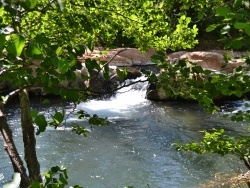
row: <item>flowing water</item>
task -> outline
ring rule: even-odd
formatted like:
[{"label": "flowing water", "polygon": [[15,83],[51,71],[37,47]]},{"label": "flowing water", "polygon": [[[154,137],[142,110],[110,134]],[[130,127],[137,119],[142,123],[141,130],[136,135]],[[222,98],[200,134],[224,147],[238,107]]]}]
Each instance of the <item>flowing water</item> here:
[{"label": "flowing water", "polygon": [[[232,155],[225,158],[215,155],[205,155],[201,156],[190,153],[176,152],[171,143],[178,141],[182,143],[201,140],[202,134],[197,131],[213,128],[221,128],[234,133],[242,130],[244,125],[232,123],[222,118],[218,115],[212,116],[194,104],[179,102],[152,102],[145,99],[144,94],[141,90],[131,88],[127,88],[127,92],[123,92],[118,94],[114,97],[104,100],[91,100],[85,103],[78,105],[77,109],[85,110],[91,114],[97,114],[102,117],[107,117],[111,122],[109,126],[101,127],[91,127],[84,121],[77,120],[73,116],[69,116],[66,127],[56,130],[51,128],[37,137],[37,149],[42,171],[47,171],[51,166],[60,165],[67,167],[70,176],[69,181],[70,185],[79,184],[87,188],[122,188],[126,186],[132,186],[135,188],[185,188],[202,187],[203,184],[213,179],[216,173],[234,173],[236,169],[231,163]],[[7,110],[8,116],[18,147],[20,153],[23,154],[19,115],[19,109],[15,109],[13,106]],[[0,151],[0,174],[4,177],[0,181],[0,188],[3,182],[9,181],[13,172],[7,156],[2,148]],[[72,122],[85,125],[92,130],[86,138],[75,134],[67,126]],[[69,111],[74,107],[70,103],[63,106]],[[61,105],[55,104],[53,106],[59,109]]]}]

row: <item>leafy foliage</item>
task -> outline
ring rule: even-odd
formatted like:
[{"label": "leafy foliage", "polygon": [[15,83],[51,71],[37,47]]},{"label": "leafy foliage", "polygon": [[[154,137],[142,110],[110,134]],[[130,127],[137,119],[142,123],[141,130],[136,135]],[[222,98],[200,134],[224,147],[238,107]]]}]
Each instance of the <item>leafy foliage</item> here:
[{"label": "leafy foliage", "polygon": [[247,1],[241,0],[237,0],[233,2],[235,3],[227,3],[227,1],[217,1],[220,2],[219,6],[215,8],[216,14],[217,17],[221,17],[222,18],[222,22],[216,23],[214,23],[207,28],[206,31],[209,32],[213,31],[218,28],[220,29],[220,33],[225,36],[220,40],[225,42],[225,48],[237,49],[246,49],[249,47],[250,41],[250,28],[249,17],[250,19],[249,10],[249,2]]},{"label": "leafy foliage", "polygon": [[195,152],[199,154],[203,154],[207,152],[214,153],[222,155],[229,154],[229,153],[238,155],[239,157],[243,159],[245,155],[248,156],[249,154],[249,137],[245,137],[235,138],[235,137],[224,134],[224,130],[222,129],[218,130],[214,129],[210,132],[211,131],[200,131],[204,133],[204,137],[200,143],[194,143],[183,145],[185,146],[178,144],[174,144],[177,146],[177,150],[184,150],[188,151],[190,150]]},{"label": "leafy foliage", "polygon": [[212,132],[208,131],[201,131],[205,134],[204,135],[201,142],[198,143],[196,142],[185,144],[176,143],[172,145],[174,145],[178,151],[184,150],[185,151],[191,151],[199,154],[210,153],[218,154],[223,156],[227,154],[233,154],[239,157],[239,159],[243,160],[245,164],[248,169],[250,168],[250,162],[249,158],[250,154],[250,137],[248,136],[239,136],[238,138],[225,134],[223,129],[218,130],[214,129],[213,128]]},{"label": "leafy foliage", "polygon": [[[51,167],[51,168],[48,172],[44,173],[45,181],[44,183],[36,182],[37,181],[32,182],[31,187],[32,188],[63,188],[68,185],[68,173],[66,168],[62,166],[53,166],[55,167]],[[76,185],[72,188],[84,188],[78,185]]]},{"label": "leafy foliage", "polygon": [[[249,70],[249,55],[245,57],[245,65],[242,66],[238,66],[233,74],[214,74],[210,72],[203,71],[199,68],[193,66],[190,70],[186,65],[184,68],[180,68],[180,74],[184,77],[192,72],[201,74],[202,78],[204,79],[201,84],[187,80],[185,86],[189,85],[192,91],[184,92],[184,96],[189,96],[199,102],[202,106],[211,111],[218,111],[219,109],[214,104],[214,100],[220,98],[220,96],[226,96],[238,98],[243,98],[247,99],[247,94],[249,94],[249,76],[247,73]],[[220,28],[220,32],[223,36],[223,39],[226,43],[225,48],[238,49],[244,48],[249,50],[249,36],[248,32],[249,20],[249,1],[238,1],[238,0],[233,3],[225,1],[216,1],[220,3],[218,7],[216,7],[216,16],[224,18],[221,23],[214,23],[205,30],[208,32],[212,32],[218,28]],[[233,154],[239,157],[239,159],[243,161],[247,168],[250,169],[250,163],[249,159],[250,153],[249,136],[238,135],[237,137],[226,134],[223,129],[218,130],[214,129],[211,131],[202,131],[204,135],[201,141],[187,144],[175,143],[174,145],[178,151],[182,150],[187,151],[191,151],[199,154],[203,154],[208,152],[222,155],[223,156],[227,154]],[[249,121],[249,110],[245,111],[238,111],[233,114],[226,114],[225,116],[230,117],[232,121],[240,122],[243,121]],[[228,63],[229,57],[224,57],[225,63]],[[173,72],[176,74],[177,71]]]},{"label": "leafy foliage", "polygon": [[[82,110],[79,110],[77,113],[78,120],[79,119],[88,120],[88,123],[91,125],[104,126],[109,125],[109,120],[108,122],[107,118],[103,118],[99,117],[95,114],[92,116],[86,112]],[[70,126],[72,126],[72,131],[79,135],[82,135],[86,137],[88,132],[90,131],[81,125],[79,125],[75,123],[74,123]]]}]

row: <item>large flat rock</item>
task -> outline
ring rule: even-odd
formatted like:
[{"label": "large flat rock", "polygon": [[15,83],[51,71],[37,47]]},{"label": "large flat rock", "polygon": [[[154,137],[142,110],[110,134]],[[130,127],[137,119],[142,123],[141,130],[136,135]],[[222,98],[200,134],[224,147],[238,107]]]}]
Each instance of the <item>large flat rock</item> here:
[{"label": "large flat rock", "polygon": [[109,65],[114,66],[129,66],[148,65],[152,65],[153,63],[151,60],[151,56],[157,53],[155,49],[151,49],[144,53],[141,53],[138,49],[134,48],[115,48],[117,49],[105,50],[100,50],[96,49],[92,51],[87,50],[80,59],[83,61],[88,58],[95,59],[98,61],[109,62]]}]

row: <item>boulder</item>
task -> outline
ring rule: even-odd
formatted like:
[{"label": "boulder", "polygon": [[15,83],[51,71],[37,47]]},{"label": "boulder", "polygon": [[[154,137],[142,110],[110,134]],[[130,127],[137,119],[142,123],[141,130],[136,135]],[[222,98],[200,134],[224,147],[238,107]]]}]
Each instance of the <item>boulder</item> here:
[{"label": "boulder", "polygon": [[87,89],[98,95],[101,94],[107,94],[113,91],[117,88],[118,84],[118,78],[115,71],[116,67],[113,67],[111,66],[109,71],[110,75],[110,79],[106,80],[105,80],[103,75],[103,71],[101,71],[93,70],[92,72],[88,72],[88,76],[91,78],[85,82],[86,86]]},{"label": "boulder", "polygon": [[200,66],[204,69],[214,70],[219,71],[221,71],[223,66],[225,66],[224,60],[223,59],[223,55],[213,52],[189,52],[191,53],[186,53],[181,56],[180,55],[180,60],[184,60],[183,59],[196,64]]},{"label": "boulder", "polygon": [[146,98],[153,101],[164,100],[166,100],[167,99],[165,90],[161,87],[157,89],[156,90],[156,85],[154,85],[150,84],[148,88],[147,87]]},{"label": "boulder", "polygon": [[109,65],[114,66],[119,66],[117,67],[123,66],[127,66],[146,65],[152,65],[153,63],[151,60],[151,56],[157,53],[155,49],[151,49],[144,53],[141,53],[138,49],[134,48],[116,48],[118,49],[113,49],[105,51],[96,49],[92,52],[88,50],[87,49],[86,53],[79,59],[84,60],[88,58],[95,59],[98,61],[109,62]]},{"label": "boulder", "polygon": [[[215,51],[202,51],[188,52],[184,51],[176,52],[173,53],[168,55],[167,58],[170,62],[175,63],[179,61],[180,60],[186,60],[192,63],[196,64],[200,66],[204,69],[215,71],[218,71],[222,73],[233,73],[235,68],[236,68],[241,65],[245,62],[245,60],[241,58],[246,53],[239,52],[235,52],[223,50],[217,50]],[[231,58],[227,64],[224,59],[224,55],[228,55]]]},{"label": "boulder", "polygon": [[85,54],[81,57],[79,57],[79,61],[84,65],[86,59],[94,59],[98,62],[102,63],[109,63],[110,67],[110,80],[103,80],[103,71],[94,71],[88,74],[90,76],[90,80],[86,84],[88,88],[92,91],[97,93],[104,92],[108,92],[114,90],[118,86],[119,82],[118,76],[116,74],[116,68],[122,69],[127,68],[127,77],[124,79],[135,79],[143,75],[140,70],[140,66],[146,66],[154,64],[151,60],[151,56],[156,53],[155,49],[150,49],[145,53],[141,53],[138,49],[134,48],[118,48],[114,49],[105,51],[96,49],[92,51],[87,50]]},{"label": "boulder", "polygon": [[181,56],[184,56],[182,55],[189,53],[186,51],[177,51],[179,52],[174,52],[170,54],[167,55],[166,60],[175,63],[173,62],[178,62],[179,61]]},{"label": "boulder", "polygon": [[134,67],[125,67],[127,71],[127,75],[125,79],[135,79],[142,76],[142,73],[138,68]]}]

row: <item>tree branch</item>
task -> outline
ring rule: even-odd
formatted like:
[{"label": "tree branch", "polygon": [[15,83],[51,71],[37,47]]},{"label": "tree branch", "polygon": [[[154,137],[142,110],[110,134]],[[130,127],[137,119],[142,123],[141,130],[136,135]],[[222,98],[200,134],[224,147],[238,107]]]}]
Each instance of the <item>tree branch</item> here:
[{"label": "tree branch", "polygon": [[20,89],[18,89],[13,91],[7,95],[3,97],[3,104],[6,104],[8,101],[10,99],[17,95],[20,91]]},{"label": "tree branch", "polygon": [[116,54],[111,57],[110,60],[103,64],[101,68],[100,69],[100,70],[98,70],[96,78],[97,78],[101,70],[104,69],[104,67],[110,63],[116,56],[122,52],[127,50],[128,49],[130,48],[124,48],[126,49],[122,49],[116,52]]},{"label": "tree branch", "polygon": [[144,80],[140,80],[132,82],[128,84],[124,83],[124,84],[120,86],[115,89],[108,91],[104,91],[98,92],[90,90],[89,91],[94,94],[98,95],[105,94],[110,94],[115,92],[123,88],[128,87],[137,83],[143,83],[148,81],[148,79]]}]

